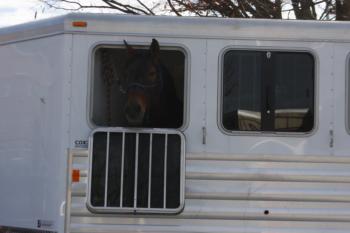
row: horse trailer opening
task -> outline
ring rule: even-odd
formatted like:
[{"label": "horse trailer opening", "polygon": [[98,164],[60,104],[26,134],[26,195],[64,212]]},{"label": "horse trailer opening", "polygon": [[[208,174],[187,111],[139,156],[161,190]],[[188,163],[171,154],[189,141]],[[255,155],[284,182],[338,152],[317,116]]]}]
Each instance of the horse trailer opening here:
[{"label": "horse trailer opening", "polygon": [[134,16],[103,14],[71,14],[50,19],[0,29],[0,106],[2,110],[0,128],[0,232],[108,233],[125,232],[152,232],[313,233],[348,233],[350,229],[350,115],[349,98],[350,37],[349,22],[333,22],[296,21]]},{"label": "horse trailer opening", "polygon": [[[183,115],[185,60],[184,52],[179,48],[173,47],[157,49],[154,53],[154,57],[149,56],[150,48],[142,46],[138,49],[134,48],[127,44],[122,46],[118,45],[99,45],[93,50],[92,73],[93,73],[90,90],[91,92],[91,123],[98,126],[129,127],[137,127],[137,126],[157,128],[180,128],[183,123]],[[140,101],[141,108],[146,108],[144,116],[139,118],[137,113],[135,119],[132,118],[133,113],[125,114],[133,110],[133,103],[136,102],[136,107]],[[154,40],[157,45],[157,40]]]}]

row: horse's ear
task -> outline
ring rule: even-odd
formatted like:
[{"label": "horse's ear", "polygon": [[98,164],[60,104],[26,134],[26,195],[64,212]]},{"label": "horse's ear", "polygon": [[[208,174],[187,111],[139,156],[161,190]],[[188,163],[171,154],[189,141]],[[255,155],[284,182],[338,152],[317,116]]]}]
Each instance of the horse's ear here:
[{"label": "horse's ear", "polygon": [[134,48],[127,43],[125,39],[124,42],[124,44],[127,50],[129,58],[130,57],[132,57],[135,53],[135,52]]},{"label": "horse's ear", "polygon": [[158,41],[156,39],[152,39],[152,42],[150,48],[150,53],[152,60],[155,64],[158,64],[159,62],[160,51],[160,47]]}]

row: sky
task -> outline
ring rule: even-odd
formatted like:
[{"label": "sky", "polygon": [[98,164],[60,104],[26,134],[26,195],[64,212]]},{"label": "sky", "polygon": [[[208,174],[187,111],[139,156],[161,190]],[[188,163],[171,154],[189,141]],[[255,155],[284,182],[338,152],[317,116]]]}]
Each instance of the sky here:
[{"label": "sky", "polygon": [[[36,19],[42,19],[64,14],[68,12],[67,11],[50,8],[45,5],[38,0],[0,0],[0,28],[4,27],[23,23],[35,20]],[[81,0],[82,2],[87,3],[93,3],[95,2],[100,3],[100,0]],[[98,10],[89,10],[91,12],[102,12],[102,10]],[[129,2],[134,0],[124,0]],[[108,12],[108,10],[104,10],[104,12]],[[88,10],[83,10],[87,12]]]},{"label": "sky", "polygon": [[[45,5],[38,0],[0,0],[0,28],[13,25],[22,23],[32,21],[36,19],[40,19],[47,18],[67,13],[67,11],[50,8]],[[89,5],[94,3],[101,4],[101,0],[77,0],[83,3]],[[89,10],[82,10],[82,12],[116,12],[111,10],[91,9]],[[120,0],[123,2],[129,4],[135,4],[136,0]],[[149,3],[154,3],[160,0],[144,0],[144,2]]]},{"label": "sky", "polygon": [[[54,9],[48,7],[42,3],[38,0],[0,0],[0,28],[13,25],[35,20],[35,19],[40,19],[47,18],[67,13],[67,11]],[[94,3],[101,4],[101,0],[77,0],[83,3],[89,5]],[[89,10],[85,10],[82,12],[116,12],[111,10],[91,9]],[[123,2],[129,4],[135,4],[137,0],[120,0]],[[144,0],[145,3],[154,4],[155,2],[159,2],[159,0]]]},{"label": "sky", "polygon": [[3,27],[22,23],[30,21],[35,20],[35,15],[37,15],[36,19],[40,19],[50,17],[61,14],[64,14],[64,12],[51,9],[47,9],[44,5],[37,0],[0,0],[0,27]]}]

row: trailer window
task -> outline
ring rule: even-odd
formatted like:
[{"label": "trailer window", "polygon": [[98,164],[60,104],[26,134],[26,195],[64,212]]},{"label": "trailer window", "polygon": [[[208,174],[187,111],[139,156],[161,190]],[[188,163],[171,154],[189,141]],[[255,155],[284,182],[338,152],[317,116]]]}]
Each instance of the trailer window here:
[{"label": "trailer window", "polygon": [[225,53],[224,58],[222,82],[222,125],[225,130],[234,131],[306,132],[311,131],[314,125],[314,60],[311,54],[304,52],[254,51],[231,50]]},{"label": "trailer window", "polygon": [[181,128],[184,122],[184,115],[185,63],[185,52],[180,48],[159,46],[158,41],[153,39],[152,43],[144,46],[137,46],[127,42],[123,45],[117,46],[103,45],[99,46],[94,50],[93,57],[93,66],[91,92],[91,105],[90,118],[93,125],[101,127],[131,127],[154,128]]}]

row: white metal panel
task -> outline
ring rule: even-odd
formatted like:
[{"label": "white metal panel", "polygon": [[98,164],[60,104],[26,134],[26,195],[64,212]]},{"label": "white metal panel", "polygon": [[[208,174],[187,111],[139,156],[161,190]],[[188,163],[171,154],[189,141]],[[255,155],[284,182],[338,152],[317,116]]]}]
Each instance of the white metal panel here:
[{"label": "white metal panel", "polygon": [[[162,216],[162,218],[199,219],[230,219],[235,220],[239,219],[252,220],[264,220],[275,221],[279,220],[290,221],[311,221],[348,222],[350,218],[350,203],[305,202],[288,202],[270,201],[230,200],[202,200],[186,199],[186,206],[181,214],[177,216]],[[90,212],[86,207],[86,198],[77,198],[73,197],[72,216],[81,216],[92,217],[96,215]],[[161,219],[158,224],[163,225]],[[109,218],[108,214],[102,216]],[[268,214],[264,213],[268,210]]]},{"label": "white metal panel", "polygon": [[[296,155],[303,155],[306,157],[310,155],[327,156],[330,152],[330,142],[329,129],[332,115],[330,107],[332,100],[330,96],[331,79],[328,78],[332,70],[332,61],[330,55],[333,51],[332,44],[322,43],[291,42],[265,41],[243,41],[233,40],[229,41],[219,40],[208,40],[208,59],[207,82],[207,97],[206,101],[207,107],[207,152],[231,154],[246,154],[247,156],[257,154],[264,155],[286,155],[290,157]],[[315,59],[315,114],[316,122],[314,130],[310,134],[296,133],[279,133],[274,134],[261,132],[251,134],[242,132],[233,133],[232,135],[228,135],[220,130],[220,118],[218,112],[221,111],[220,90],[219,82],[221,75],[222,56],[225,49],[244,49],[253,50],[266,49],[288,51],[307,51],[313,54]]]},{"label": "white metal panel", "polygon": [[65,196],[65,173],[66,161],[65,156],[67,144],[62,139],[67,138],[68,122],[65,117],[68,112],[67,103],[68,99],[64,96],[66,89],[65,83],[69,78],[70,73],[67,67],[70,58],[69,47],[71,41],[69,36],[58,36],[8,45],[0,45],[0,106],[1,110],[0,133],[0,225],[30,228],[36,228],[39,219],[51,222],[50,230],[57,230],[62,228],[63,219],[59,211]]},{"label": "white metal panel", "polygon": [[105,233],[123,232],[124,233],[140,232],[155,233],[191,233],[195,232],[212,233],[299,233],[348,233],[349,224],[345,223],[336,224],[327,222],[318,222],[314,223],[306,222],[291,222],[277,221],[273,222],[259,221],[253,221],[231,220],[217,221],[207,220],[203,221],[189,220],[188,222],[180,221],[173,224],[174,227],[170,228],[167,226],[163,226],[156,224],[146,224],[142,225],[136,224],[127,224],[117,225],[111,224],[107,225],[91,225],[88,227],[85,225],[77,224],[73,224],[72,233],[81,233],[85,232],[92,233],[98,232]]},{"label": "white metal panel", "polygon": [[[200,232],[345,232],[350,227],[346,225],[350,218],[349,194],[350,172],[349,159],[329,156],[333,153],[329,131],[333,118],[331,107],[333,101],[331,95],[333,82],[330,78],[333,69],[332,58],[333,46],[327,43],[259,41],[209,40],[205,41],[184,39],[158,38],[161,43],[182,43],[188,47],[191,55],[190,78],[190,97],[189,126],[185,130],[188,156],[186,172],[186,200],[184,212],[180,215],[171,217],[116,215],[94,215],[86,209],[85,184],[87,171],[82,169],[82,183],[73,184],[70,229],[74,232],[119,232],[137,231],[144,232],[191,232],[195,229]],[[288,50],[306,50],[315,54],[316,68],[316,122],[316,128],[311,135],[227,135],[220,131],[217,125],[217,107],[220,52],[227,46],[242,48],[268,48]],[[121,43],[122,38],[138,43],[146,43],[152,37],[115,37],[93,36],[91,37],[76,37],[80,48],[75,51],[84,57],[89,55],[85,50],[98,41],[103,41]],[[90,129],[83,122],[85,109],[76,104],[78,111],[73,115],[72,122],[74,138],[83,139]],[[75,86],[86,85],[85,77],[90,78],[84,71],[78,70],[75,76]],[[87,99],[84,93],[78,93],[74,98],[79,103]],[[203,126],[207,127],[206,144],[203,144]],[[85,163],[81,157],[75,166],[83,167]],[[82,70],[88,66],[80,59],[79,63]]]},{"label": "white metal panel", "polygon": [[[124,38],[129,43],[149,45],[153,37],[149,37],[111,36],[92,36],[74,35],[73,50],[74,50],[73,67],[74,67],[72,84],[73,88],[72,99],[72,110],[71,121],[71,131],[72,135],[71,142],[71,147],[74,148],[74,141],[79,140],[87,140],[88,136],[92,130],[92,126],[89,123],[90,94],[91,66],[88,61],[91,57],[92,49],[99,44],[113,44],[122,45]],[[205,126],[205,110],[206,112],[205,94],[206,56],[205,41],[186,39],[180,39],[162,38],[156,37],[161,46],[177,46],[184,49],[187,53],[185,62],[188,62],[188,73],[185,74],[185,82],[188,89],[185,98],[187,109],[185,109],[185,128],[184,133],[186,137],[186,149],[190,151],[204,151],[202,143],[202,127]]]},{"label": "white metal panel", "polygon": [[[205,18],[201,17],[180,17],[158,16],[154,17],[150,16],[130,16],[110,14],[71,14],[67,16],[67,22],[77,20],[85,20],[89,23],[87,28],[74,28],[68,22],[66,25],[66,30],[87,32],[96,34],[107,33],[130,35],[140,35],[150,34],[158,36],[182,37],[201,38],[232,38],[251,39],[255,40],[258,37],[262,39],[293,40],[309,40],[313,41],[332,40],[349,40],[350,32],[348,32],[348,22],[338,22],[291,20],[257,19],[221,18],[209,17]],[[266,33],[267,29],[270,33]]]},{"label": "white metal panel", "polygon": [[[297,182],[245,181],[233,181],[223,180],[219,181],[213,180],[198,180],[188,179],[186,182],[186,194],[185,198],[188,199],[239,200],[252,199],[250,200],[301,201],[324,202],[328,201],[339,202],[346,202],[350,201],[350,187],[341,183],[323,183],[301,182]],[[72,192],[74,196],[80,197],[84,196],[87,188],[85,184],[87,180],[82,180],[82,183],[72,184]]]},{"label": "white metal panel", "polygon": [[[189,72],[188,76],[189,81],[187,117],[188,127],[184,132],[186,136],[188,152],[199,152],[203,151],[219,153],[248,155],[260,154],[296,156],[305,155],[325,156],[331,153],[330,124],[332,120],[330,90],[333,81],[327,78],[332,72],[332,61],[329,55],[333,51],[330,44],[318,43],[308,43],[252,41],[229,41],[207,40],[208,46],[205,41],[200,40],[157,38],[161,45],[178,45],[188,48]],[[225,47],[256,49],[266,48],[288,50],[306,50],[311,52],[315,55],[316,81],[316,124],[315,128],[310,135],[299,134],[289,135],[285,134],[271,135],[263,134],[249,135],[238,133],[234,136],[229,136],[220,131],[218,127],[219,121],[217,113],[221,109],[218,107],[220,68],[221,53]],[[73,91],[72,104],[74,111],[71,120],[72,131],[73,135],[71,144],[74,148],[74,140],[86,140],[90,132],[88,114],[90,105],[89,100],[89,86],[91,66],[89,62],[92,48],[99,43],[121,44],[124,38],[133,43],[147,44],[152,37],[121,37],[99,36],[74,36],[74,67],[72,84],[74,90],[82,89],[87,91]],[[203,145],[203,127],[206,127],[206,145]],[[322,96],[318,93],[328,93]],[[195,59],[192,54],[196,54]]]},{"label": "white metal panel", "polygon": [[231,180],[244,180],[267,181],[298,181],[321,182],[350,182],[350,164],[345,163],[343,164],[321,163],[303,163],[281,162],[240,161],[209,161],[189,160],[186,164],[187,172],[186,177],[190,179]]},{"label": "white metal panel", "polygon": [[[180,215],[168,216],[151,215],[103,214],[93,214],[86,207],[86,178],[82,177],[81,182],[72,184],[72,203],[68,203],[68,208],[70,219],[68,223],[70,232],[193,232],[242,232],[271,233],[318,232],[329,233],[340,232],[344,233],[348,231],[350,217],[349,180],[329,183],[325,182],[302,180],[295,182],[272,172],[273,179],[279,181],[254,181],[250,177],[249,171],[258,167],[263,167],[269,170],[280,170],[289,173],[297,172],[301,173],[306,172],[321,176],[325,167],[329,167],[328,172],[348,174],[350,163],[320,163],[308,162],[300,163],[282,162],[276,163],[257,161],[237,161],[235,167],[234,162],[202,160],[189,160],[186,171],[188,178],[193,176],[192,164],[203,164],[196,168],[204,173],[209,170],[215,173],[223,173],[227,170],[242,172],[243,181],[238,181],[233,177],[229,180],[225,180],[220,177],[211,180],[199,179],[187,179],[186,186],[186,199],[184,211]],[[81,168],[84,175],[87,167],[87,154],[83,157],[73,158],[72,168]],[[299,164],[304,171],[298,171]],[[245,169],[249,166],[253,169]],[[226,165],[226,169],[221,168]]]},{"label": "white metal panel", "polygon": [[193,180],[189,179],[186,181],[187,193],[186,198],[191,199],[243,200],[247,199],[252,200],[286,201],[297,201],[320,202],[350,202],[350,187],[343,183],[318,183],[308,182],[264,181],[243,181],[219,180],[221,181],[213,180]]},{"label": "white metal panel", "polygon": [[50,36],[61,34],[64,32],[64,21],[67,16],[59,16],[48,19],[40,20],[34,20],[36,21],[21,24],[2,28],[0,28],[0,45],[5,44],[19,42],[21,41]]},{"label": "white metal panel", "polygon": [[[7,43],[15,41],[24,40],[36,37],[41,37],[61,33],[76,33],[105,34],[134,35],[140,36],[150,34],[159,37],[165,36],[170,37],[212,38],[223,38],[250,39],[255,40],[256,38],[270,40],[327,41],[349,41],[350,35],[348,22],[311,21],[258,19],[233,19],[193,17],[147,16],[134,16],[110,14],[83,14],[75,13],[38,21],[17,26],[8,27],[0,30],[0,43]],[[88,24],[86,28],[82,27],[77,28],[72,26],[72,22],[86,20]],[[265,33],[268,29],[269,33]]]},{"label": "white metal panel", "polygon": [[349,157],[349,143],[350,137],[349,133],[350,131],[345,128],[350,125],[349,114],[345,113],[349,110],[349,99],[347,99],[346,91],[349,93],[349,73],[345,72],[350,70],[349,64],[347,59],[350,53],[350,44],[349,44],[334,45],[334,51],[330,56],[333,58],[332,67],[333,65],[332,74],[330,77],[333,81],[332,95],[333,97],[333,122],[332,126],[334,133],[334,145],[333,154],[337,156],[344,156]]}]

